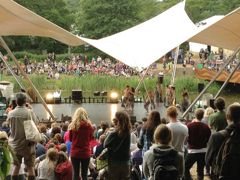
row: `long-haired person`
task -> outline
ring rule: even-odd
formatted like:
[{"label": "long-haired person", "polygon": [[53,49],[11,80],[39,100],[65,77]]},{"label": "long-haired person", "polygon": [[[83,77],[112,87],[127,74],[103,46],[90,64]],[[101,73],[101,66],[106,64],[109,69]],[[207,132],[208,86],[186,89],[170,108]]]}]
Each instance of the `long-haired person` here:
[{"label": "long-haired person", "polygon": [[149,115],[147,120],[145,124],[143,126],[140,132],[139,143],[140,147],[142,147],[142,153],[144,156],[144,154],[150,147],[152,145],[154,132],[158,125],[161,124],[161,120],[160,113],[157,111],[152,111]]},{"label": "long-haired person", "polygon": [[45,159],[39,163],[38,168],[38,175],[37,179],[40,180],[54,180],[56,179],[55,174],[55,168],[57,163],[58,157],[58,152],[55,148],[51,148],[47,151],[46,158],[47,159]]},{"label": "long-haired person", "polygon": [[108,180],[126,180],[130,179],[130,148],[131,128],[130,119],[127,113],[123,111],[120,111],[115,113],[115,130],[108,135],[104,143],[104,147],[108,149],[108,153],[109,157],[108,162]]},{"label": "long-haired person", "polygon": [[73,168],[73,180],[79,180],[79,176],[80,166],[81,164],[81,174],[82,180],[87,180],[87,175],[91,152],[90,142],[92,138],[93,130],[91,122],[88,117],[88,115],[85,109],[83,108],[78,108],[75,112],[73,116],[72,121],[69,126],[69,130],[70,140],[72,142],[70,155]]}]

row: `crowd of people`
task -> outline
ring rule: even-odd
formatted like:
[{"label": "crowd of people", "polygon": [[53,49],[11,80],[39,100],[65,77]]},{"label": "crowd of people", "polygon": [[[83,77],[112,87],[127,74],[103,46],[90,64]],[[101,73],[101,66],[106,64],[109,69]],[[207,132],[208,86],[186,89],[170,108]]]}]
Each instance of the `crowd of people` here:
[{"label": "crowd of people", "polygon": [[118,61],[115,61],[108,58],[102,59],[99,55],[97,58],[93,57],[93,58],[89,60],[87,56],[79,55],[72,55],[69,59],[60,61],[56,61],[56,58],[54,54],[50,53],[47,58],[44,62],[34,62],[30,60],[26,55],[24,58],[24,66],[26,73],[31,74],[45,74],[51,79],[59,79],[61,74],[70,74],[80,76],[86,74],[86,73],[91,74],[105,74],[113,76],[124,76],[128,77],[139,73],[134,69]]},{"label": "crowd of people", "polygon": [[[220,49],[218,53],[216,52],[210,51],[210,53],[208,49],[201,49],[199,53],[199,59],[200,63],[202,63],[205,68],[212,70],[219,70],[221,67],[226,61],[227,57],[224,53],[222,49]],[[230,72],[234,69],[237,64],[239,60],[236,56],[235,59],[230,63],[229,64],[225,69],[226,69],[226,71]],[[239,71],[239,68],[238,69]]]},{"label": "crowd of people", "polygon": [[[6,142],[13,152],[12,157],[13,159],[10,172],[5,179],[15,180],[28,178],[28,180],[36,179],[43,180],[70,180],[105,179],[109,180],[146,179],[162,180],[169,179],[173,180],[182,179],[188,180],[193,179],[190,170],[195,162],[197,165],[197,179],[204,179],[204,175],[208,175],[213,179],[219,179],[234,180],[239,179],[240,173],[238,164],[240,159],[239,149],[240,127],[240,103],[235,103],[229,106],[225,113],[225,103],[224,99],[220,97],[215,100],[216,111],[210,107],[203,109],[199,108],[195,110],[195,118],[188,122],[182,122],[178,120],[178,109],[174,106],[169,106],[166,111],[166,117],[161,117],[160,113],[155,110],[150,112],[148,117],[143,117],[142,121],[132,121],[126,111],[118,111],[111,123],[103,122],[98,126],[92,123],[85,109],[80,107],[75,112],[70,122],[67,121],[60,123],[53,122],[49,128],[46,124],[39,124],[30,106],[26,106],[27,96],[23,93],[16,93],[16,99],[17,106],[13,109],[9,111],[7,121],[2,124],[0,135],[0,140]],[[30,119],[36,123],[42,138],[40,142],[27,141],[24,130],[24,122]],[[1,161],[0,168],[4,164]]]}]

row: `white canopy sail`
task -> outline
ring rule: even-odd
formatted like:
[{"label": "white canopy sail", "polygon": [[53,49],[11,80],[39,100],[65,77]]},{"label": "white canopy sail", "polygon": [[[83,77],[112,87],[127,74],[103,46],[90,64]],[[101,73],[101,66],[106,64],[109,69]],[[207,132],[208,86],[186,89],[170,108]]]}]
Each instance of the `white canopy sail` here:
[{"label": "white canopy sail", "polygon": [[108,37],[97,40],[95,40],[84,38],[80,38],[89,44],[114,57],[115,58],[132,67],[136,67],[139,69],[146,68],[157,60],[176,47],[197,33],[198,29],[189,18],[184,9],[185,3],[181,2],[166,11],[155,17],[145,22],[126,30]]},{"label": "white canopy sail", "polygon": [[72,46],[76,46],[84,44],[85,42],[78,38],[76,36],[60,27],[47,20],[31,11],[11,0],[0,0],[0,36],[20,35],[39,36],[46,37],[50,37],[68,45]]}]

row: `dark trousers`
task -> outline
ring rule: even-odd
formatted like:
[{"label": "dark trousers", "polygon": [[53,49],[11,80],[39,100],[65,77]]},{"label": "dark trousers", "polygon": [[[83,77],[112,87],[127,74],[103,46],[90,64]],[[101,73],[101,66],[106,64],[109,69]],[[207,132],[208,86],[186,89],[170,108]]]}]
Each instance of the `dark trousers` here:
[{"label": "dark trousers", "polygon": [[77,158],[71,157],[71,160],[73,168],[73,180],[79,180],[80,165],[81,163],[81,176],[82,178],[80,179],[84,180],[87,180],[88,178],[88,168],[90,160],[90,158],[85,159],[79,158]]},{"label": "dark trousers", "polygon": [[198,179],[202,179],[204,178],[204,174],[205,158],[205,153],[191,153],[187,154],[185,161],[185,179],[187,180],[191,179],[190,170],[195,162],[197,162],[197,171]]}]

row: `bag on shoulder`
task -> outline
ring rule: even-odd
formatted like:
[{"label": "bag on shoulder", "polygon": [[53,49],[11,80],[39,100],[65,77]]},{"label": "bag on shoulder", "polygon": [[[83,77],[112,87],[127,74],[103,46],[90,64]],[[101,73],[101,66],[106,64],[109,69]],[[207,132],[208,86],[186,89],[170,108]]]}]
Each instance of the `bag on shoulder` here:
[{"label": "bag on shoulder", "polygon": [[100,155],[96,158],[96,168],[98,171],[108,166],[108,148],[107,148],[103,149],[103,150]]},{"label": "bag on shoulder", "polygon": [[179,172],[176,166],[175,165],[175,161],[177,157],[178,153],[176,150],[171,150],[171,152],[165,155],[160,157],[156,156],[154,161],[153,168],[153,179],[156,180],[178,180],[179,178]]},{"label": "bag on shoulder", "polygon": [[220,179],[239,179],[240,175],[239,163],[240,161],[240,129],[234,129],[233,131],[228,133],[226,132],[224,136],[226,137],[216,157],[216,159],[213,165],[213,172],[216,177]]},{"label": "bag on shoulder", "polygon": [[32,116],[30,110],[29,113],[30,119],[23,122],[25,135],[26,136],[26,140],[28,140],[34,142],[38,142],[42,141],[43,138],[40,132],[39,132],[35,123],[32,119]]}]

